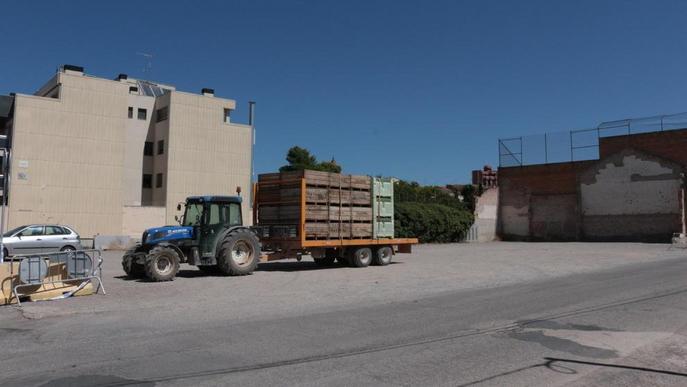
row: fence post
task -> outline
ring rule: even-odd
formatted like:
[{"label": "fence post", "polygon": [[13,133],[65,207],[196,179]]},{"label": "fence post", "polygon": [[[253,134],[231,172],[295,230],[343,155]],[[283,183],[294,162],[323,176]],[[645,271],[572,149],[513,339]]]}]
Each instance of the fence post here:
[{"label": "fence post", "polygon": [[573,146],[573,134],[572,129],[570,132],[569,130],[570,142],[570,160],[571,162],[574,161]]},{"label": "fence post", "polygon": [[548,143],[547,138],[548,136],[546,132],[544,134],[545,155],[545,163],[548,164]]}]

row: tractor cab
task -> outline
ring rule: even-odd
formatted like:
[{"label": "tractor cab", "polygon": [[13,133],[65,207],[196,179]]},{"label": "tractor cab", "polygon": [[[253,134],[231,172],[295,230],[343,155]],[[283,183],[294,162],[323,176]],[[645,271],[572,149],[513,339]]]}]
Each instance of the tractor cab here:
[{"label": "tractor cab", "polygon": [[141,244],[124,255],[122,263],[125,272],[132,277],[143,275],[154,281],[165,281],[174,279],[180,263],[186,263],[197,266],[204,271],[217,272],[227,275],[242,275],[249,274],[256,268],[260,253],[260,243],[254,232],[243,226],[241,206],[242,200],[241,196],[192,196],[176,207],[180,212],[183,204],[184,212],[181,218],[174,216],[180,225],[158,227],[149,229],[144,232]]},{"label": "tractor cab", "polygon": [[[182,227],[192,227],[195,243],[198,248],[201,257],[214,256],[217,237],[225,230],[229,228],[238,227],[243,225],[241,208],[242,198],[238,196],[193,196],[188,198],[184,204],[185,208],[182,218],[178,219]],[[176,209],[181,210],[181,204],[179,204]]]}]

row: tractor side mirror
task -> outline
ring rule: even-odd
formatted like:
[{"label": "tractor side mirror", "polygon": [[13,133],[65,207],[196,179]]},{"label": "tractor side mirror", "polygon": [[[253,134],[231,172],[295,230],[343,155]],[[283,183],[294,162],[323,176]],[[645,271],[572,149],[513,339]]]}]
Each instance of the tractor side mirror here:
[{"label": "tractor side mirror", "polygon": [[174,217],[175,221],[179,222],[179,218],[176,214]]},{"label": "tractor side mirror", "polygon": [[176,206],[177,211],[180,211],[181,209],[181,204],[177,204],[177,208]]}]

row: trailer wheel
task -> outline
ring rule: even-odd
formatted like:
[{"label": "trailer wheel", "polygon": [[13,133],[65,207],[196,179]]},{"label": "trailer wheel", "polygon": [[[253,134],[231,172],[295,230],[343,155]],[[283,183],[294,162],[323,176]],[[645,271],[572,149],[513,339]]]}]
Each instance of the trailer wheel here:
[{"label": "trailer wheel", "polygon": [[180,258],[176,251],[170,247],[158,246],[151,250],[149,254],[146,256],[144,268],[146,276],[154,282],[170,281],[174,279],[179,269]]},{"label": "trailer wheel", "polygon": [[365,267],[369,266],[372,260],[372,252],[370,248],[366,247],[360,247],[362,248],[357,248],[350,250],[351,252],[347,260],[351,266],[358,267]]},{"label": "trailer wheel", "polygon": [[375,249],[372,262],[373,265],[386,266],[391,262],[393,254],[393,249],[389,246],[382,246]]},{"label": "trailer wheel", "polygon": [[225,275],[237,276],[251,274],[257,266],[260,255],[260,244],[255,234],[247,229],[239,229],[227,233],[221,243],[217,258],[217,265],[221,273]]}]

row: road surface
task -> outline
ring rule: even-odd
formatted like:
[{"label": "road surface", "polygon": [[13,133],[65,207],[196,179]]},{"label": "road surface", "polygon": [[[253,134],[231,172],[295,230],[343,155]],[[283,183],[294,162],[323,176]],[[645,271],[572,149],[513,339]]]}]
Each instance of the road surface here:
[{"label": "road surface", "polygon": [[[144,291],[152,286],[170,291],[169,297],[180,301],[174,309],[167,298],[161,298],[159,310],[141,292],[141,299],[108,294],[107,302],[119,304],[105,309],[96,303],[98,296],[62,301],[63,307],[79,309],[77,314],[41,313],[41,309],[54,312],[57,302],[32,304],[27,309],[0,308],[0,384],[4,386],[186,385],[305,385],[436,386],[631,385],[687,385],[687,254],[676,252],[658,258],[574,273],[468,289],[416,291],[399,292],[399,298],[362,281],[354,296],[342,295],[342,307],[329,305],[337,299],[327,293],[325,303],[317,297],[319,281],[307,295],[290,289],[287,282],[280,282],[286,297],[294,297],[294,310],[284,312],[271,302],[232,286],[227,294],[218,294],[218,285],[209,286],[204,304],[185,304],[185,294],[174,293],[174,284],[123,283],[123,288]],[[362,269],[300,270],[295,262],[240,279],[246,283],[257,278],[282,278],[274,274],[293,276],[293,281],[303,281],[303,276],[346,275]],[[384,295],[384,302],[349,302],[377,290]],[[186,290],[184,282],[203,292],[203,278],[190,276],[176,285]],[[242,301],[240,309],[229,310],[224,303],[211,301],[225,297]],[[235,279],[209,278],[221,284]],[[518,260],[511,261],[513,272],[518,272]],[[399,263],[394,270],[409,270]],[[384,270],[388,268],[370,268],[361,270]],[[347,277],[355,285],[356,277]]]}]

